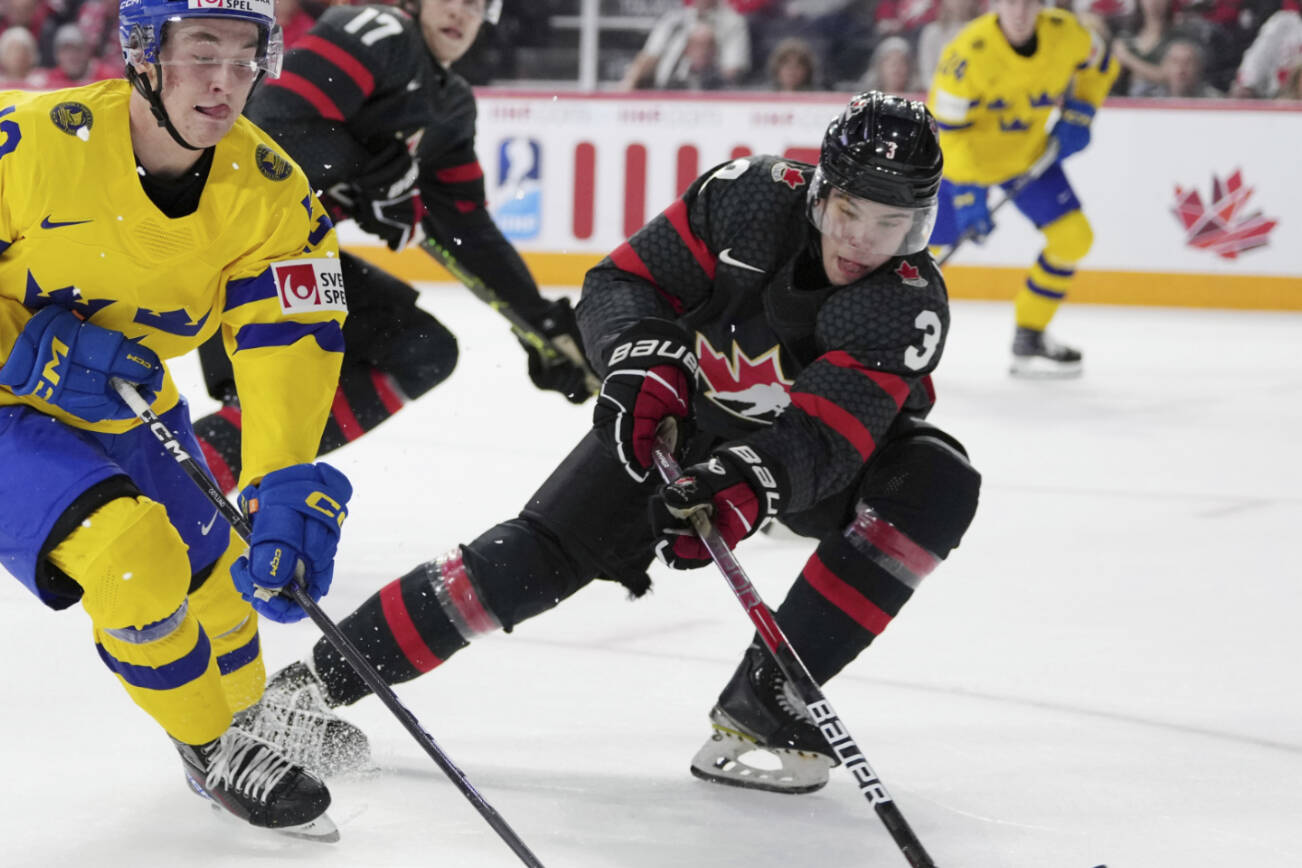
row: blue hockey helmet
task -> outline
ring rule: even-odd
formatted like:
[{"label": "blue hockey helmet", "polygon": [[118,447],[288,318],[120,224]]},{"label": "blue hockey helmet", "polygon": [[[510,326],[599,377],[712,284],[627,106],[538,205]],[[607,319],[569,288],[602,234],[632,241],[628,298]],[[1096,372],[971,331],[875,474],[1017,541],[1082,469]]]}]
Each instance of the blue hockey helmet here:
[{"label": "blue hockey helmet", "polygon": [[119,34],[124,59],[128,65],[136,63],[159,63],[165,27],[169,23],[188,18],[222,18],[248,21],[258,26],[259,44],[254,61],[260,74],[279,77],[284,51],[281,29],[275,19],[275,0],[119,0]]}]

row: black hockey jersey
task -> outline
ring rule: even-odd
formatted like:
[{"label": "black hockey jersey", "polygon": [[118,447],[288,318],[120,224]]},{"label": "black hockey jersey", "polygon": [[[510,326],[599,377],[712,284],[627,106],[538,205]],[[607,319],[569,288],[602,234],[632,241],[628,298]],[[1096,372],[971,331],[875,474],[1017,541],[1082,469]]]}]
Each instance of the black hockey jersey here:
[{"label": "black hockey jersey", "polygon": [[949,325],[947,293],[941,274],[927,251],[894,258],[850,286],[830,286],[810,239],[814,231],[806,215],[806,198],[814,167],[770,155],[736,159],[701,176],[683,195],[587,274],[577,314],[590,360],[600,376],[606,373],[605,359],[620,333],[646,317],[675,320],[693,332],[702,375],[693,407],[698,427],[723,439],[746,439],[784,468],[792,488],[781,512],[801,511],[849,484],[901,411],[925,415],[934,399],[929,376],[941,357]]},{"label": "black hockey jersey", "polygon": [[474,150],[476,107],[473,92],[464,79],[441,66],[428,51],[417,22],[396,6],[331,6],[286,55],[281,77],[267,80],[252,96],[246,112],[252,120],[275,138],[299,164],[319,192],[356,179],[370,160],[397,140],[413,148],[421,167],[420,188],[427,211],[426,232],[455,254],[461,264],[528,319],[545,305],[518,254],[497,228],[487,210],[483,174]]}]

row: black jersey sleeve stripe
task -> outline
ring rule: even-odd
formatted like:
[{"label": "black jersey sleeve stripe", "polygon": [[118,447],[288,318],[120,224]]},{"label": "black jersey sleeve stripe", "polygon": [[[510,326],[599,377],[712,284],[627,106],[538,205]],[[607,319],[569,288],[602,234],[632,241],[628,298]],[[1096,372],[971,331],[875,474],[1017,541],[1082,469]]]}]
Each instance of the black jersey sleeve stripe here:
[{"label": "black jersey sleeve stripe", "polygon": [[825,397],[809,393],[790,391],[791,403],[809,416],[822,422],[845,439],[859,454],[866,461],[876,448],[876,441],[868,427],[853,414]]},{"label": "black jersey sleeve stripe", "polygon": [[309,51],[325,59],[352,79],[364,97],[369,97],[375,88],[374,76],[363,64],[339,45],[326,39],[309,34],[302,37],[295,45],[295,50]]},{"label": "black jersey sleeve stripe", "polygon": [[483,178],[482,168],[477,160],[467,163],[436,169],[434,173],[436,179],[444,183],[459,183]]},{"label": "black jersey sleeve stripe", "polygon": [[278,79],[272,79],[267,82],[269,86],[282,88],[295,94],[311,105],[321,116],[330,120],[345,121],[343,113],[333,100],[314,84],[305,78],[289,71],[283,71]]}]

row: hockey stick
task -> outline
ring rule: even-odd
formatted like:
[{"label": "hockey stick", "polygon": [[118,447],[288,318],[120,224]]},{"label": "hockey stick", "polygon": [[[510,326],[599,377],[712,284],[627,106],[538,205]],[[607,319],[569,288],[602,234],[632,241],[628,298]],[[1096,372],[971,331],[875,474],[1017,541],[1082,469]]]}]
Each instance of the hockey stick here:
[{"label": "hockey stick", "polygon": [[[934,863],[905,819],[891,796],[795,651],[737,560],[703,509],[691,514],[692,526],[748,614],[779,668],[808,710],[812,719],[832,750],[853,776],[860,791],[884,824],[909,864],[915,868],[936,868]],[[652,458],[665,483],[671,483],[681,475],[681,469],[672,455],[674,428],[663,424],[657,435]]]},{"label": "hockey stick", "polygon": [[[454,764],[369,662],[307,593],[300,581],[300,574],[296,573],[288,588],[289,595],[301,606],[330,642],[350,664],[356,672],[521,860],[529,868],[544,868],[539,861],[501,816],[472,785],[461,770]],[[199,462],[187,453],[175,436],[130,383],[116,377],[109,381],[118,394],[186,473],[246,544],[251,537],[251,525],[239,509],[227,499]]]},{"label": "hockey stick", "polygon": [[[1031,183],[1039,178],[1057,161],[1059,150],[1057,139],[1051,139],[1044,152],[1025,173],[1017,177],[1005,191],[1005,196],[990,209],[989,216],[992,222],[995,214],[1003,207],[1022,193]],[[960,236],[938,259],[937,265],[942,266],[952,257],[965,241],[976,239],[976,234],[970,229]]]},{"label": "hockey stick", "polygon": [[437,261],[476,296],[502,315],[509,323],[513,332],[542,356],[544,363],[553,364],[564,358],[585,371],[585,384],[591,395],[600,392],[601,383],[591,370],[585,357],[573,338],[567,335],[550,338],[540,332],[477,276],[466,270],[447,248],[431,237],[426,236],[419,241],[420,248]]}]

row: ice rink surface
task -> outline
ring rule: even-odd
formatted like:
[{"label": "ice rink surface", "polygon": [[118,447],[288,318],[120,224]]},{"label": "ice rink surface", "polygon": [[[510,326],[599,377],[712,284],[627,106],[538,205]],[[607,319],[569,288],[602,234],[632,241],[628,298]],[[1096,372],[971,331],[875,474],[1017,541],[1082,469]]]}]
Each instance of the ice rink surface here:
[{"label": "ice rink surface", "polygon": [[[1086,376],[1066,383],[1012,381],[1005,373],[1012,312],[1005,304],[956,303],[932,418],[964,441],[985,480],[979,513],[963,545],[935,572],[880,640],[825,689],[939,866],[953,868],[1227,868],[1302,865],[1302,575],[1296,548],[1302,533],[1302,315],[1066,306],[1055,325],[1059,336],[1086,349]],[[841,769],[822,792],[795,798],[712,786],[690,777],[687,762],[709,732],[705,716],[748,640],[751,624],[715,570],[673,574],[657,565],[655,593],[634,604],[615,586],[597,583],[549,614],[473,646],[398,694],[548,868],[736,868],[905,866],[902,856]],[[259,865],[504,867],[521,863],[375,699],[344,711],[371,734],[381,772],[332,781],[338,845],[303,843],[220,820],[184,786],[179,760],[161,731],[132,705],[96,656],[81,609],[52,614],[12,580],[0,582],[0,654],[4,662],[0,749],[0,865],[210,868]],[[460,337],[463,357],[452,379],[366,438],[331,456],[357,486],[326,611],[340,619],[385,582],[513,514],[588,426],[591,411],[530,387],[521,354],[498,316],[461,289],[431,286],[422,298]],[[755,538],[738,555],[769,603],[778,604],[813,543]],[[272,670],[306,653],[317,633],[306,623],[262,626],[263,651]],[[207,410],[191,359],[174,366],[198,413]]]}]

